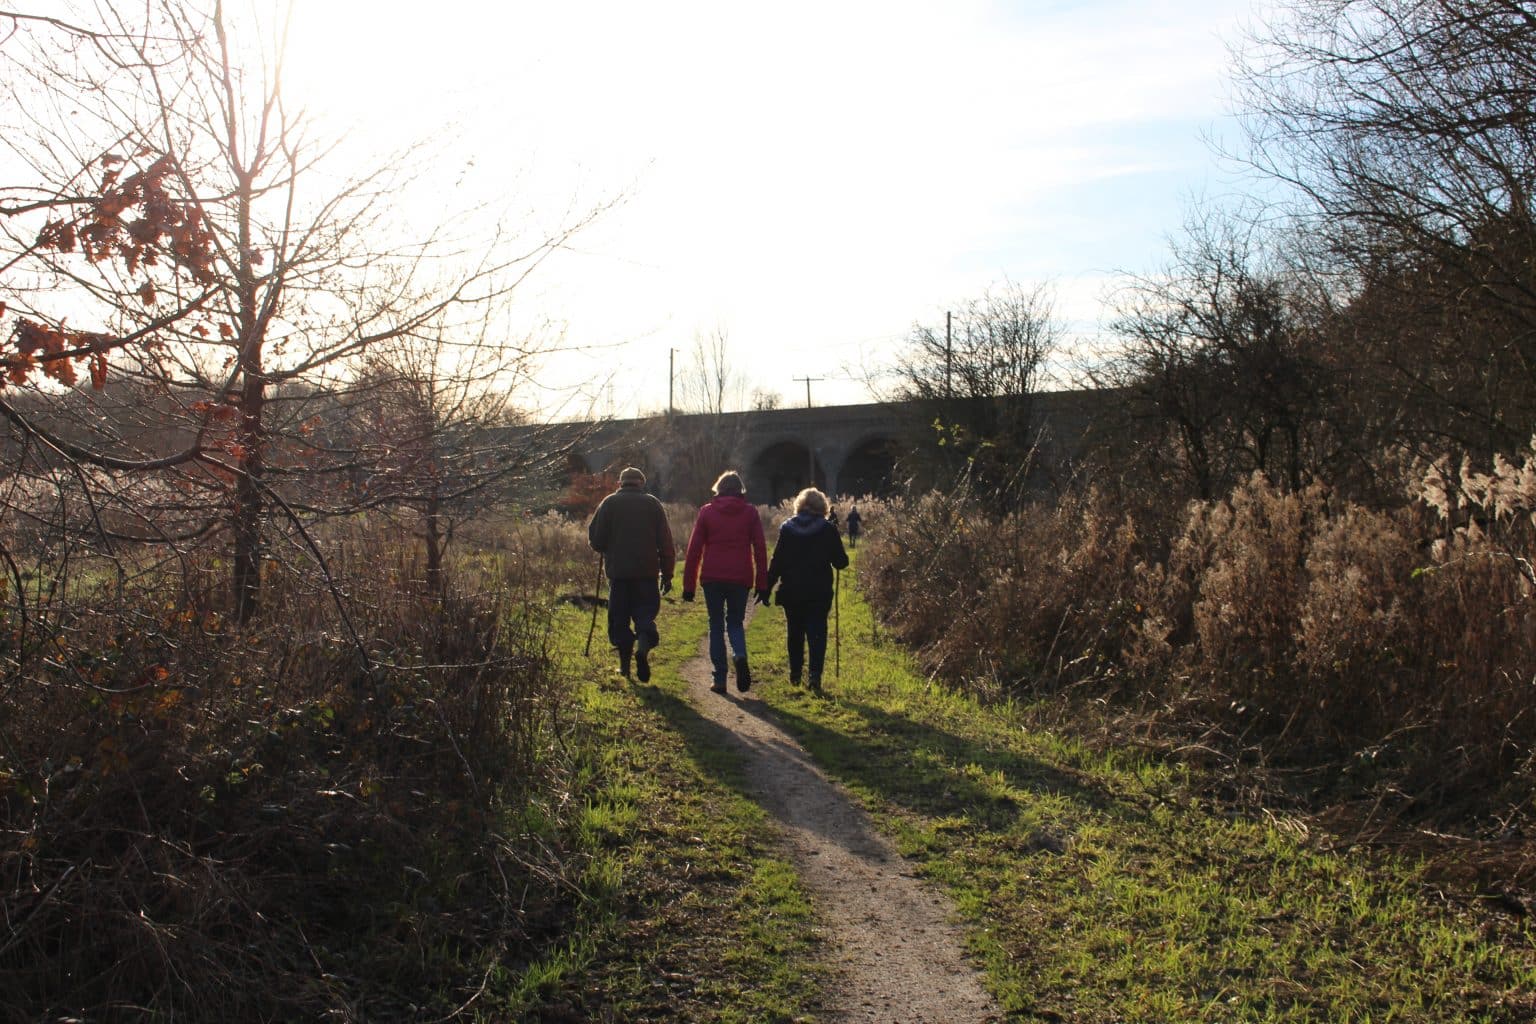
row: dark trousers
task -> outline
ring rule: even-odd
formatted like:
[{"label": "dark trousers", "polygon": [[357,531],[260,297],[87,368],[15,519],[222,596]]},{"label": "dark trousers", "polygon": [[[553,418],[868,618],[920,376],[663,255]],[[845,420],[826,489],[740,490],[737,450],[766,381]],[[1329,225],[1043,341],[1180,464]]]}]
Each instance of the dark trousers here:
[{"label": "dark trousers", "polygon": [[661,602],[658,576],[645,578],[611,579],[609,586],[608,615],[608,636],[611,644],[625,655],[632,651],[637,636],[644,637],[647,647],[655,647],[660,641],[655,621]]},{"label": "dark trousers", "polygon": [[809,673],[812,680],[820,681],[822,677],[828,636],[827,621],[831,605],[830,601],[788,603],[783,605],[787,627],[788,660],[791,679],[798,680],[802,678],[802,668],[805,663],[805,650],[809,648]]}]

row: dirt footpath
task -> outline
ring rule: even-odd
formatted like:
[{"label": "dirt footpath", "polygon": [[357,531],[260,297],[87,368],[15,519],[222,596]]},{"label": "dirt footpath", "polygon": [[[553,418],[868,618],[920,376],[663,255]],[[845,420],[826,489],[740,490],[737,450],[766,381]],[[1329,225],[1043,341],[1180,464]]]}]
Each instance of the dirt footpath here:
[{"label": "dirt footpath", "polygon": [[733,675],[727,696],[710,693],[710,666],[705,649],[681,669],[691,698],[706,717],[734,733],[746,755],[748,781],[763,807],[781,823],[786,850],[812,895],[832,946],[838,971],[819,1020],[927,1024],[1002,1021],[1002,1013],[981,985],[979,972],[963,957],[963,939],[947,900],[920,883],[850,797],[817,769],[803,749],[773,722],[771,712],[759,698],[759,686],[789,686],[787,680],[756,680],[747,694],[737,693]]}]

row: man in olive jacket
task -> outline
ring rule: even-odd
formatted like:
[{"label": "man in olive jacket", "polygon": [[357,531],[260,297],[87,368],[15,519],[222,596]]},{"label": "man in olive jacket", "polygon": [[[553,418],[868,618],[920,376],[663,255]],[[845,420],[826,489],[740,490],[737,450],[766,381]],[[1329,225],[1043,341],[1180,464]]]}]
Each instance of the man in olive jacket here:
[{"label": "man in olive jacket", "polygon": [[639,680],[646,683],[650,678],[648,652],[660,643],[655,620],[660,608],[661,594],[670,590],[675,567],[675,547],[669,522],[660,501],[644,491],[645,477],[640,469],[628,466],[620,474],[620,488],[601,501],[588,527],[590,546],[603,555],[609,584],[608,640],[618,651],[620,672],[628,679],[633,651]]}]

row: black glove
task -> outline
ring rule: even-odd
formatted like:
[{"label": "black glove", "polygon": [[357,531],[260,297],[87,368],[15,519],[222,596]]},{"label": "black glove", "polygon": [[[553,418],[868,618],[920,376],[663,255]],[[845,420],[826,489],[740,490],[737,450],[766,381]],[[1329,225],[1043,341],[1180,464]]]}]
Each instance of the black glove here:
[{"label": "black glove", "polygon": [[767,589],[760,589],[756,591],[756,603],[759,605],[769,605],[770,591]]},{"label": "black glove", "polygon": [[659,579],[659,587],[660,593],[664,594],[669,593],[672,588],[673,582],[670,576],[662,574]]},{"label": "black glove", "polygon": [[682,592],[681,597],[684,602],[693,602],[695,595],[694,591],[686,590]]}]

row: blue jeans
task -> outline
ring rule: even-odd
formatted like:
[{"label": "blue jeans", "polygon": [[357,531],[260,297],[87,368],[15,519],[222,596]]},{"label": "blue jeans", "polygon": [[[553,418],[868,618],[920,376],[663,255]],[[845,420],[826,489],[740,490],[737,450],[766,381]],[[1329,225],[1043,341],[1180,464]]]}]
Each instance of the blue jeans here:
[{"label": "blue jeans", "polygon": [[709,632],[709,649],[713,670],[713,681],[717,684],[725,683],[729,666],[726,650],[727,635],[731,650],[737,658],[745,658],[747,653],[744,623],[749,588],[743,585],[723,582],[704,582],[702,586],[708,618]]}]

